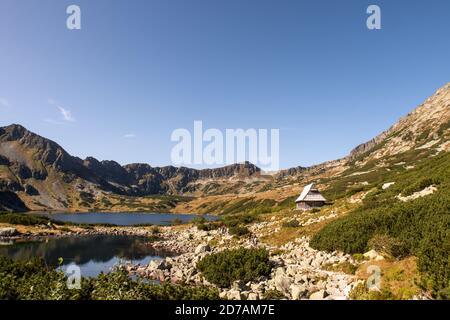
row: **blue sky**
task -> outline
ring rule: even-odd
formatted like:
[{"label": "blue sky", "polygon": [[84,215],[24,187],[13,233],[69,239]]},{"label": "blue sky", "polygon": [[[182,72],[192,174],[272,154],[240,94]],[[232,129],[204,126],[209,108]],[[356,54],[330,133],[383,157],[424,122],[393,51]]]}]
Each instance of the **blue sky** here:
[{"label": "blue sky", "polygon": [[[121,163],[145,162],[155,166],[171,164],[170,152],[174,144],[169,138],[175,128],[193,129],[193,120],[202,120],[205,128],[280,128],[280,160],[282,168],[300,165],[309,165],[344,156],[354,147],[386,129],[450,80],[450,2],[446,0],[411,1],[317,0],[300,1],[250,0],[140,0],[50,1],[1,0],[0,8],[0,126],[18,123],[61,144],[71,154],[82,157],[93,156],[101,160],[113,159]],[[82,29],[74,31],[66,29],[66,7],[71,4],[80,5],[82,14]],[[371,4],[380,5],[382,12],[382,29],[374,31],[366,29],[366,8]]]}]

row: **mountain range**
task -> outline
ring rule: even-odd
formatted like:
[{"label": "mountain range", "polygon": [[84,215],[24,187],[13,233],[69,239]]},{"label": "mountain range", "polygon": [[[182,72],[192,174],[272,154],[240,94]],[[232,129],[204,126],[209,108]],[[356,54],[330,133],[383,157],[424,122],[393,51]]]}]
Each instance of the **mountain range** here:
[{"label": "mountain range", "polygon": [[[396,157],[402,165],[411,166],[422,158],[434,156],[437,152],[448,152],[450,148],[449,130],[450,126],[450,83],[441,88],[433,95],[386,131],[371,140],[356,147],[346,157],[306,168],[299,166],[268,175],[249,162],[231,165],[220,168],[200,170],[175,166],[155,167],[141,163],[130,164],[123,166],[114,161],[100,161],[90,156],[83,160],[68,153],[57,143],[29,131],[21,125],[14,124],[0,128],[0,211],[51,210],[76,210],[80,211],[97,209],[112,210],[156,210],[155,204],[161,204],[161,197],[172,196],[170,200],[175,202],[161,208],[171,210],[175,208],[179,202],[192,201],[189,197],[216,200],[222,197],[220,201],[232,200],[244,196],[262,200],[267,199],[279,202],[298,192],[302,184],[308,181],[323,182],[322,188],[327,189],[326,179],[341,176],[351,168],[353,174],[383,168],[391,157]],[[203,204],[192,202],[193,206],[181,206],[184,211],[197,210]]]}]

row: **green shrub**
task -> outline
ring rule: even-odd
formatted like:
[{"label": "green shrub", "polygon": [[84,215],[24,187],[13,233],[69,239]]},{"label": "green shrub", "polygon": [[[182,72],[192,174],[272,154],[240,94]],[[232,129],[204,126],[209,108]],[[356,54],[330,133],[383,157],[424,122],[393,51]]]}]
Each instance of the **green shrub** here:
[{"label": "green shrub", "polygon": [[241,236],[248,235],[250,232],[248,228],[246,227],[240,226],[236,226],[234,227],[230,227],[229,229],[229,233],[232,235],[240,237]]},{"label": "green shrub", "polygon": [[[450,153],[445,153],[429,159],[418,164],[415,169],[409,170],[396,175],[398,180],[395,185],[386,190],[379,190],[368,195],[364,201],[362,206],[343,217],[329,223],[312,238],[310,245],[316,249],[329,251],[340,250],[351,254],[362,253],[374,247],[396,257],[401,257],[412,254],[418,258],[418,268],[421,273],[424,286],[431,291],[436,298],[448,298],[450,284]],[[438,190],[431,195],[406,202],[397,201],[396,197],[400,192],[413,193],[431,184],[439,184]]]},{"label": "green shrub", "polygon": [[401,258],[405,257],[408,253],[408,248],[405,247],[402,242],[397,239],[391,237],[387,235],[379,235],[377,234],[369,240],[368,244],[369,248],[373,249],[380,253],[388,256],[397,258]]},{"label": "green shrub", "polygon": [[120,271],[99,275],[92,284],[91,299],[94,300],[213,300],[219,300],[218,289],[202,286],[195,286],[191,287],[184,285],[176,285],[165,283],[160,285],[150,284],[140,281],[132,281],[126,272]]},{"label": "green shrub", "polygon": [[346,261],[344,262],[343,262],[335,264],[331,264],[323,266],[324,271],[325,270],[337,272],[342,272],[348,274],[354,275],[356,272],[358,268],[357,266],[347,261]]},{"label": "green shrub", "polygon": [[353,300],[391,300],[395,299],[391,291],[387,289],[381,289],[381,291],[373,290],[369,291],[366,285],[361,283],[360,283],[352,289],[349,294],[349,298]]},{"label": "green shrub", "polygon": [[346,196],[349,197],[350,197],[358,193],[366,190],[366,186],[355,186],[357,187],[353,187],[346,192]]},{"label": "green shrub", "polygon": [[226,227],[234,227],[240,225],[246,225],[254,222],[258,220],[256,216],[257,215],[249,214],[235,214],[237,215],[226,216],[223,221]]},{"label": "green shrub", "polygon": [[156,236],[154,235],[159,235],[161,232],[160,227],[156,226],[152,226],[150,232],[151,230],[151,235]]},{"label": "green shrub", "polygon": [[295,220],[291,220],[283,223],[282,226],[282,227],[289,228],[295,228],[299,227],[300,224],[299,221],[294,219]]},{"label": "green shrub", "polygon": [[149,283],[139,280],[132,280],[125,271],[121,270],[105,274],[101,274],[95,278],[81,278],[81,290],[68,290],[66,283],[67,279],[64,273],[48,268],[42,260],[38,259],[27,261],[14,261],[4,257],[0,257],[0,300],[114,300],[118,299],[133,300],[194,300],[219,299],[218,289],[202,286],[175,285],[166,283],[159,285]]},{"label": "green shrub", "polygon": [[402,193],[403,196],[409,196],[426,188],[434,184],[440,184],[438,183],[440,182],[435,179],[431,178],[422,178],[422,179],[412,185],[405,188]]},{"label": "green shrub", "polygon": [[206,218],[203,216],[198,216],[194,218],[191,221],[191,223],[195,225],[207,223],[208,222]]},{"label": "green shrub", "polygon": [[17,225],[28,225],[26,226],[47,224],[52,221],[49,218],[41,216],[28,214],[12,213],[3,213],[5,214],[0,214],[0,223],[7,223]]},{"label": "green shrub", "polygon": [[215,230],[223,226],[223,223],[220,221],[213,221],[215,222],[210,222],[197,224],[197,228],[200,230],[204,231],[208,231]]},{"label": "green shrub", "polygon": [[268,290],[264,292],[263,296],[263,300],[281,300],[286,299],[285,295],[281,292],[277,290]]},{"label": "green shrub", "polygon": [[217,285],[220,287],[229,287],[234,281],[239,280],[246,282],[252,281],[262,276],[269,276],[271,269],[269,265],[269,255],[266,249],[252,249],[240,248],[233,250],[227,250],[206,256],[202,260],[198,262],[197,267],[208,281]]},{"label": "green shrub", "polygon": [[204,216],[200,216],[193,219],[192,219],[191,223],[192,223],[196,226],[198,230],[207,231],[215,230],[224,225],[222,221],[208,221]]}]

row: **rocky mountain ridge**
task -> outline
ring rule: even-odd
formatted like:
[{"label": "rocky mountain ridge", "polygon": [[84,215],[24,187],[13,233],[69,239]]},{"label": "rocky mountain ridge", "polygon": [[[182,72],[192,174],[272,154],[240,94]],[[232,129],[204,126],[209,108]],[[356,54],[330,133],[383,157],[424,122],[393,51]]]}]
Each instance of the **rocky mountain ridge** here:
[{"label": "rocky mountain ridge", "polygon": [[[153,167],[147,164],[130,164],[123,166],[114,161],[100,161],[90,156],[83,160],[67,153],[61,146],[54,142],[29,131],[21,125],[15,124],[0,128],[0,191],[18,192],[30,197],[53,198],[61,198],[57,195],[67,195],[56,202],[67,202],[68,195],[74,191],[78,192],[98,190],[115,194],[133,196],[142,196],[158,194],[182,194],[186,192],[195,191],[196,187],[193,183],[201,182],[207,180],[237,180],[258,177],[261,172],[259,168],[248,162],[212,169],[204,169],[200,170],[183,167],[168,166],[164,167]],[[55,206],[55,201],[47,201],[50,207]]]},{"label": "rocky mountain ridge", "polygon": [[390,128],[369,141],[358,146],[350,152],[349,159],[354,159],[366,154],[372,153],[369,158],[380,158],[385,156],[407,151],[416,148],[438,147],[438,148],[446,151],[450,150],[450,146],[448,138],[448,130],[450,127],[450,82],[438,90],[422,104],[417,107],[406,116],[402,118]]}]

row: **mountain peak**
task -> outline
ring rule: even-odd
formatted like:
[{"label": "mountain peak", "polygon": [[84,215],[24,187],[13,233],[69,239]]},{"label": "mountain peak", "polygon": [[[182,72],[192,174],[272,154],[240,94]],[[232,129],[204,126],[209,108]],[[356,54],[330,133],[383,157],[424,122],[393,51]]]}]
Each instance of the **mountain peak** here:
[{"label": "mountain peak", "polygon": [[24,127],[22,125],[16,124],[13,124],[0,128],[0,135],[5,136],[6,136],[10,139],[7,140],[17,140],[21,138],[30,132]]}]

